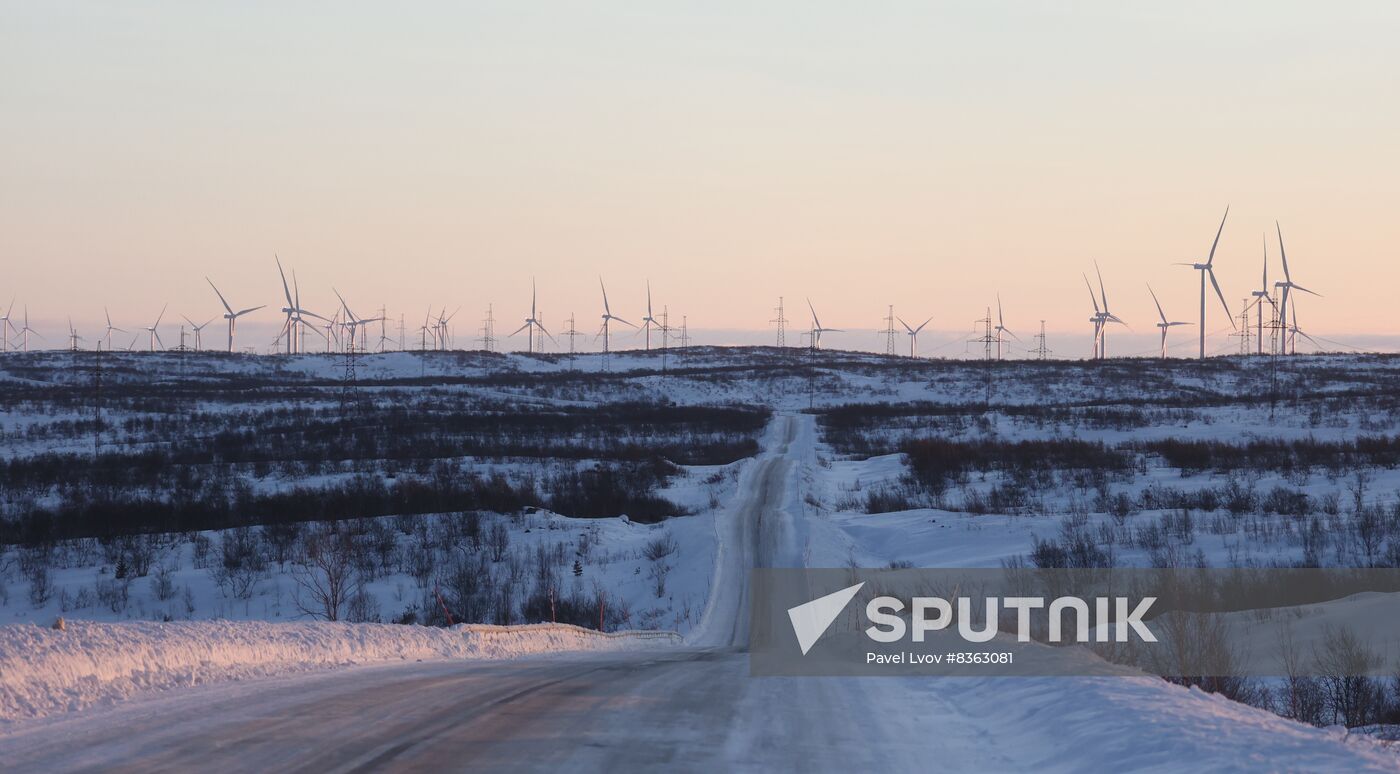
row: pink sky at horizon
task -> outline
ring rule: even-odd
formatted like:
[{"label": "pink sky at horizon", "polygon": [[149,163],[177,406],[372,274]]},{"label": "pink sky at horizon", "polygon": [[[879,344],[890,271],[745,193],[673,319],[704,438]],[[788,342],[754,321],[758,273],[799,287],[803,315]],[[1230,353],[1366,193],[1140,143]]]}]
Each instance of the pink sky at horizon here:
[{"label": "pink sky at horizon", "polygon": [[[1197,275],[1173,262],[1203,260],[1225,205],[1232,206],[1218,255],[1218,276],[1234,311],[1258,284],[1266,233],[1273,280],[1282,279],[1273,222],[1281,221],[1295,281],[1324,295],[1298,301],[1304,329],[1360,339],[1400,334],[1391,289],[1400,284],[1400,100],[1400,6],[1372,1],[1330,8],[1307,3],[1047,4],[987,2],[893,3],[874,9],[835,3],[777,3],[721,9],[713,4],[428,4],[392,10],[373,4],[114,4],[57,2],[0,6],[0,309],[17,297],[56,345],[69,314],[91,341],[107,305],[125,329],[147,324],[162,305],[201,321],[220,310],[203,277],[209,274],[236,306],[281,305],[273,253],[297,273],[311,309],[334,308],[333,284],[359,312],[387,305],[393,314],[461,306],[470,331],[492,302],[503,334],[524,320],[533,276],[548,324],[577,313],[581,328],[596,328],[602,274],[616,313],[639,323],[648,278],[656,299],[699,329],[764,329],[780,294],[802,328],[809,296],[829,327],[875,330],[887,304],[944,332],[966,331],[1000,292],[1009,325],[1026,339],[1044,318],[1052,332],[1084,336],[1090,307],[1081,275],[1101,264],[1110,301],[1138,335],[1152,336],[1151,283],[1173,320],[1197,320]],[[1212,298],[1207,330],[1227,325]],[[275,308],[248,329],[277,326]]]}]

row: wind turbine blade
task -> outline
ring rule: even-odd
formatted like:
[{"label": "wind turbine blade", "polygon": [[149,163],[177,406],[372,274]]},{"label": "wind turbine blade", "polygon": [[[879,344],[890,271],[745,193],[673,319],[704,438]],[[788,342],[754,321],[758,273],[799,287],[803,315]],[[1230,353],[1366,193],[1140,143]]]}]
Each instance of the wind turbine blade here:
[{"label": "wind turbine blade", "polygon": [[1159,312],[1159,316],[1164,323],[1166,322],[1166,318],[1161,306],[1149,283],[1148,287],[1150,293]]},{"label": "wind turbine blade", "polygon": [[155,323],[153,327],[158,327],[165,311],[166,311],[168,307],[168,302],[163,308]]},{"label": "wind turbine blade", "polygon": [[1005,329],[1004,328],[1004,321],[1002,311],[1002,303],[998,292],[997,296],[998,306],[998,327]]},{"label": "wind turbine blade", "polygon": [[553,338],[542,323],[536,321],[535,324],[543,333],[553,341]]},{"label": "wind turbine blade", "polygon": [[901,324],[911,335],[915,332],[902,318],[896,317],[896,318]]},{"label": "wind turbine blade", "polygon": [[294,305],[291,293],[285,278],[285,273],[280,263],[280,258],[275,253],[275,257],[284,289],[284,293],[288,306],[290,307]]},{"label": "wind turbine blade", "polygon": [[186,316],[182,314],[181,317],[187,321],[192,327],[194,327],[198,328],[195,323]]},{"label": "wind turbine blade", "polygon": [[814,328],[821,329],[821,325],[819,319],[811,302],[809,297],[807,298],[807,302],[812,315],[814,324]]},{"label": "wind turbine blade", "polygon": [[355,320],[357,319],[349,308],[342,296],[333,285],[333,291],[342,304],[342,307],[350,320]]},{"label": "wind turbine blade", "polygon": [[1100,313],[1098,300],[1093,293],[1092,289],[1092,285],[1087,278],[1087,273],[1081,276],[1083,276],[1086,283],[1086,287],[1089,291],[1096,315]]},{"label": "wind turbine blade", "polygon": [[1095,259],[1096,272],[1100,286],[1100,295],[1103,305],[1103,311],[1108,314],[1109,310],[1109,306],[1107,302],[1106,295],[1104,288],[1104,284],[1102,280],[1101,270]]},{"label": "wind turbine blade", "polygon": [[610,308],[607,295],[605,286],[600,275],[600,287],[602,292],[605,308],[605,314],[610,315]]},{"label": "wind turbine blade", "polygon": [[265,307],[267,305],[260,305],[258,306],[242,310],[233,314],[236,317],[241,316],[246,314],[260,309]]},{"label": "wind turbine blade", "polygon": [[1322,295],[1301,286],[1290,283],[1290,287],[1294,290],[1300,291],[1316,296],[1320,297]]},{"label": "wind turbine blade", "polygon": [[1221,235],[1223,231],[1223,226],[1228,216],[1229,208],[1228,204],[1219,227],[1208,257],[1207,266],[1211,266]]},{"label": "wind turbine blade", "polygon": [[619,317],[611,316],[610,315],[610,319],[615,320],[622,323],[635,328],[639,328],[636,325],[626,320]]},{"label": "wind turbine blade", "polygon": [[1211,283],[1221,303],[1226,315],[1226,318],[1231,322],[1232,328],[1237,328],[1234,321],[1232,314],[1224,298],[1215,276],[1213,270],[1207,269],[1207,274],[1209,275]]},{"label": "wind turbine blade", "polygon": [[1280,226],[1278,221],[1276,221],[1276,226],[1280,248],[1281,260],[1286,282],[1291,282],[1291,277],[1286,258],[1286,252]]},{"label": "wind turbine blade", "polygon": [[912,332],[917,335],[931,320],[931,317],[926,320]]},{"label": "wind turbine blade", "polygon": [[1003,327],[1000,329],[1004,332],[1010,335],[1014,340],[1020,341],[1018,336],[1016,336],[1010,329]]},{"label": "wind turbine blade", "polygon": [[1264,257],[1261,289],[1265,292],[1267,292],[1269,288],[1267,274],[1268,267],[1267,250],[1267,235],[1266,231],[1263,235],[1263,253]]},{"label": "wind turbine blade", "polygon": [[155,339],[162,349],[166,348],[163,342],[163,340],[159,336],[158,332],[152,331]]},{"label": "wind turbine blade", "polygon": [[233,312],[230,306],[224,298],[221,293],[208,277],[206,275],[206,280],[214,290],[228,313],[232,314]]},{"label": "wind turbine blade", "polygon": [[530,322],[528,322],[508,335],[512,337],[516,335],[530,326]]},{"label": "wind turbine blade", "polygon": [[650,288],[649,279],[647,282],[647,317],[650,318],[652,317],[652,305]]}]

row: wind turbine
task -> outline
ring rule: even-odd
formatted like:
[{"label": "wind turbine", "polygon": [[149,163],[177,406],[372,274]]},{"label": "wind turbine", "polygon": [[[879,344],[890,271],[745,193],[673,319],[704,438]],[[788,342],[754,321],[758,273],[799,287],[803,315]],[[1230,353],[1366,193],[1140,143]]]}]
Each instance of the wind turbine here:
[{"label": "wind turbine", "polygon": [[1168,321],[1158,300],[1149,283],[1148,287],[1159,313],[1160,322],[1155,325],[1160,328],[1161,342],[1161,358],[1166,360],[1166,341],[1168,329],[1173,326],[1190,325],[1186,322]]},{"label": "wind turbine", "polygon": [[1264,257],[1261,289],[1251,292],[1251,296],[1256,299],[1255,303],[1258,307],[1256,337],[1258,354],[1262,355],[1263,338],[1262,334],[1263,320],[1263,309],[1265,301],[1276,308],[1270,290],[1268,281],[1267,236],[1265,232],[1263,239]]},{"label": "wind turbine", "polygon": [[70,350],[76,352],[79,348],[78,341],[83,340],[83,337],[79,336],[76,330],[73,326],[71,316],[68,319]]},{"label": "wind turbine", "polygon": [[1005,327],[1003,317],[1001,300],[998,293],[998,323],[995,327],[997,334],[997,358],[999,361],[1002,357],[1002,334],[1006,333],[1019,342],[1019,338],[1010,329]]},{"label": "wind turbine", "polygon": [[1292,316],[1292,323],[1289,329],[1291,344],[1291,354],[1296,354],[1296,336],[1301,335],[1321,351],[1322,347],[1315,339],[1298,327],[1296,317],[1296,306],[1289,309]]},{"label": "wind turbine", "polygon": [[450,315],[445,314],[445,305],[443,311],[439,316],[435,324],[436,328],[436,338],[439,349],[446,350],[450,342],[448,323],[460,312],[461,306]]},{"label": "wind turbine", "polygon": [[824,328],[821,324],[809,297],[807,298],[813,321],[813,325],[810,334],[812,349],[820,349],[820,344],[821,334],[825,332],[845,332],[840,329],[836,329]]},{"label": "wind turbine", "polygon": [[639,327],[624,319],[611,314],[605,286],[600,276],[600,284],[605,310],[604,314],[601,316],[602,322],[602,326],[599,335],[602,337],[604,345],[604,354],[610,352],[610,322],[614,320],[635,328]]},{"label": "wind turbine", "polygon": [[910,358],[916,357],[917,347],[917,337],[920,331],[931,321],[931,317],[915,328],[912,328],[901,318],[896,317],[905,328],[910,339]]},{"label": "wind turbine", "polygon": [[111,333],[114,331],[125,333],[125,330],[113,326],[110,318],[110,314],[104,305],[104,313],[106,317],[106,327],[105,336],[108,350],[112,349],[111,340]]},{"label": "wind turbine", "polygon": [[526,329],[528,338],[527,353],[533,353],[534,338],[534,331],[536,327],[553,341],[553,338],[538,319],[537,314],[537,296],[535,283],[532,278],[532,295],[531,312],[521,327],[509,335],[513,336]]},{"label": "wind turbine", "polygon": [[1229,209],[1228,204],[1208,256],[1208,260],[1204,263],[1178,263],[1177,265],[1189,266],[1200,272],[1200,290],[1199,359],[1205,359],[1206,311],[1206,281],[1207,275],[1225,311],[1226,318],[1231,324],[1232,328],[1236,327],[1228,305],[1225,300],[1213,271],[1213,260]]},{"label": "wind turbine", "polygon": [[641,330],[645,332],[646,340],[645,348],[648,352],[650,348],[650,328],[654,326],[660,327],[660,324],[654,319],[652,311],[652,305],[649,281],[648,279],[647,286],[647,314],[642,318],[644,322]]},{"label": "wind turbine", "polygon": [[201,351],[202,344],[201,333],[202,329],[218,318],[212,318],[203,324],[197,325],[187,316],[181,315],[191,326],[194,332],[195,338],[195,348],[196,352]]},{"label": "wind turbine", "polygon": [[1094,326],[1094,333],[1092,349],[1092,359],[1099,359],[1100,355],[1100,343],[1104,322],[1103,315],[1100,309],[1097,297],[1094,295],[1091,284],[1087,278],[1087,275],[1083,275],[1094,307],[1094,313],[1089,320]]},{"label": "wind turbine", "polygon": [[[1320,297],[1320,294],[1303,287],[1292,282],[1286,257],[1286,252],[1281,231],[1281,227],[1276,220],[1276,226],[1280,248],[1281,259],[1286,281],[1274,283],[1276,288],[1281,288],[1281,292],[1279,308],[1280,318],[1287,324],[1290,309],[1289,302],[1290,290],[1296,290]],[[1296,314],[1294,314],[1294,321],[1296,327]],[[1294,341],[1294,348],[1296,351],[1296,341]]]},{"label": "wind turbine", "polygon": [[[1095,299],[1091,285],[1086,276],[1084,277],[1095,308],[1095,314],[1091,321],[1095,323],[1095,340],[1096,348],[1095,357],[1099,359],[1106,359],[1106,332],[1108,323],[1126,324],[1110,311],[1100,267],[1095,260],[1096,275],[1100,286],[1099,298]],[[1102,309],[1098,301],[1102,301]]]},{"label": "wind turbine", "polygon": [[150,351],[154,353],[157,342],[164,348],[163,341],[160,340],[157,330],[164,313],[168,307],[168,302],[163,308],[155,323],[151,326],[144,328],[149,334]]},{"label": "wind turbine", "polygon": [[333,286],[333,291],[341,303],[347,319],[342,325],[349,333],[349,350],[354,351],[357,331],[364,338],[364,326],[371,323],[380,321],[384,318],[357,318],[341,295]]},{"label": "wind turbine", "polygon": [[[234,351],[236,322],[237,318],[241,316],[265,307],[265,304],[235,312],[231,307],[211,280],[206,275],[206,280],[218,297],[226,311],[223,316],[228,322],[228,346],[227,351],[231,353]],[[200,336],[199,332],[200,328],[196,328],[196,349],[199,349]],[[279,272],[281,267],[279,259]],[[283,279],[285,288],[285,276]]]},{"label": "wind turbine", "polygon": [[11,318],[14,304],[16,299],[12,298],[12,301],[4,315],[0,317],[0,352],[8,352],[8,332],[14,328]]},{"label": "wind turbine", "polygon": [[[287,354],[301,351],[301,342],[298,336],[298,325],[303,331],[308,325],[303,315],[307,315],[324,321],[328,320],[322,316],[301,308],[299,304],[299,287],[294,270],[293,283],[290,290],[286,282],[285,273],[280,263],[280,257],[275,256],[284,289],[284,294],[287,305],[280,310],[287,315],[283,330],[287,337]],[[320,331],[313,326],[308,326],[320,336]]]}]

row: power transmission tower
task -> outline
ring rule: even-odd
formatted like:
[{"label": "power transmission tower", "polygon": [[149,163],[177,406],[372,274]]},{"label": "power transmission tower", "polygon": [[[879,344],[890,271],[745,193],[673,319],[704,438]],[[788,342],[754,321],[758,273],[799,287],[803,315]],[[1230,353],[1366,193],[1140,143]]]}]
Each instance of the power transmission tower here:
[{"label": "power transmission tower", "polygon": [[1240,315],[1241,323],[1237,332],[1229,335],[1240,338],[1240,354],[1245,357],[1251,353],[1251,344],[1253,335],[1249,323],[1250,301],[1246,298],[1243,303],[1243,307]]},{"label": "power transmission tower", "polygon": [[669,315],[668,306],[664,304],[661,326],[660,325],[663,374],[667,369],[668,342],[670,338],[671,332],[669,325]]},{"label": "power transmission tower", "polygon": [[344,350],[344,371],[341,388],[340,411],[342,421],[347,419],[351,411],[356,408],[357,388],[357,370],[356,349],[353,328],[351,334],[347,339],[347,344]]},{"label": "power transmission tower", "polygon": [[683,316],[683,322],[681,328],[681,332],[680,339],[682,348],[689,348],[691,339],[688,333],[688,316]]},{"label": "power transmission tower", "polygon": [[993,333],[992,327],[993,321],[990,314],[990,309],[988,306],[986,317],[974,321],[974,324],[982,327],[984,332],[981,336],[977,336],[970,340],[972,343],[980,343],[984,345],[984,359],[990,361],[994,359],[994,349],[998,342],[997,338]]},{"label": "power transmission tower", "polygon": [[577,331],[575,324],[575,316],[572,312],[568,320],[568,328],[561,333],[569,338],[569,357],[570,367],[572,368],[576,350],[575,339],[581,335],[585,335]]},{"label": "power transmission tower", "polygon": [[93,438],[94,448],[94,459],[98,456],[100,449],[100,434],[102,429],[101,402],[102,394],[101,390],[102,382],[102,351],[101,341],[99,340],[96,347],[93,366],[94,406],[94,434]]},{"label": "power transmission tower", "polygon": [[780,296],[778,306],[776,307],[777,317],[769,321],[777,324],[776,346],[781,348],[786,346],[785,339],[785,335],[786,325],[788,321],[784,313],[784,299]]},{"label": "power transmission tower", "polygon": [[483,320],[482,334],[481,339],[485,351],[490,352],[495,351],[496,339],[494,335],[494,326],[493,305],[489,304],[486,316]]},{"label": "power transmission tower", "polygon": [[893,356],[896,354],[896,335],[894,326],[895,318],[893,310],[893,305],[888,305],[888,315],[885,319],[887,326],[885,331],[886,337],[886,355]]},{"label": "power transmission tower", "polygon": [[398,328],[399,337],[398,348],[401,351],[405,349],[405,321],[404,314],[401,312]]},{"label": "power transmission tower", "polygon": [[1045,320],[1040,320],[1040,332],[1034,337],[1037,343],[1032,353],[1040,360],[1046,360],[1051,351],[1047,346],[1047,342],[1045,330]]}]

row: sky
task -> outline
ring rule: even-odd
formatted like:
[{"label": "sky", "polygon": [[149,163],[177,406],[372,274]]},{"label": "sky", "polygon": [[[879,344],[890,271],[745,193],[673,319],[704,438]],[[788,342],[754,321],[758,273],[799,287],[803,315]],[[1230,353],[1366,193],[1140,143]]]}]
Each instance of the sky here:
[{"label": "sky", "polygon": [[[462,309],[454,325],[459,343],[471,338],[491,303],[502,335],[524,322],[534,279],[542,320],[554,331],[574,312],[580,329],[596,329],[605,277],[614,314],[640,323],[650,279],[655,307],[686,317],[700,344],[766,340],[779,295],[799,328],[810,297],[836,346],[879,348],[887,305],[912,324],[933,317],[920,346],[960,357],[969,331],[1001,294],[1006,325],[1027,340],[1043,320],[1066,354],[1089,349],[1091,307],[1082,275],[1100,265],[1112,310],[1128,323],[1132,351],[1154,349],[1152,285],[1173,320],[1197,320],[1198,276],[1173,262],[1203,260],[1227,204],[1231,207],[1215,263],[1233,310],[1258,286],[1267,242],[1271,282],[1280,276],[1275,220],[1281,223],[1294,281],[1323,295],[1297,304],[1301,328],[1349,346],[1394,347],[1400,243],[1400,6],[1392,2],[1304,3],[765,2],[179,3],[29,3],[0,1],[0,306],[15,298],[50,344],[62,342],[67,316],[92,341],[108,307],[120,328],[148,325],[167,302],[173,331],[183,313],[199,323],[222,310],[203,277],[210,276],[235,306],[270,305],[239,322],[246,344],[265,347],[277,330],[280,291],[274,255],[297,274],[305,307],[330,315],[337,288],[359,315],[383,305],[415,331],[427,309]],[[1211,351],[1231,347],[1219,302],[1210,300]],[[1173,342],[1194,340],[1194,328],[1174,328]]]}]

